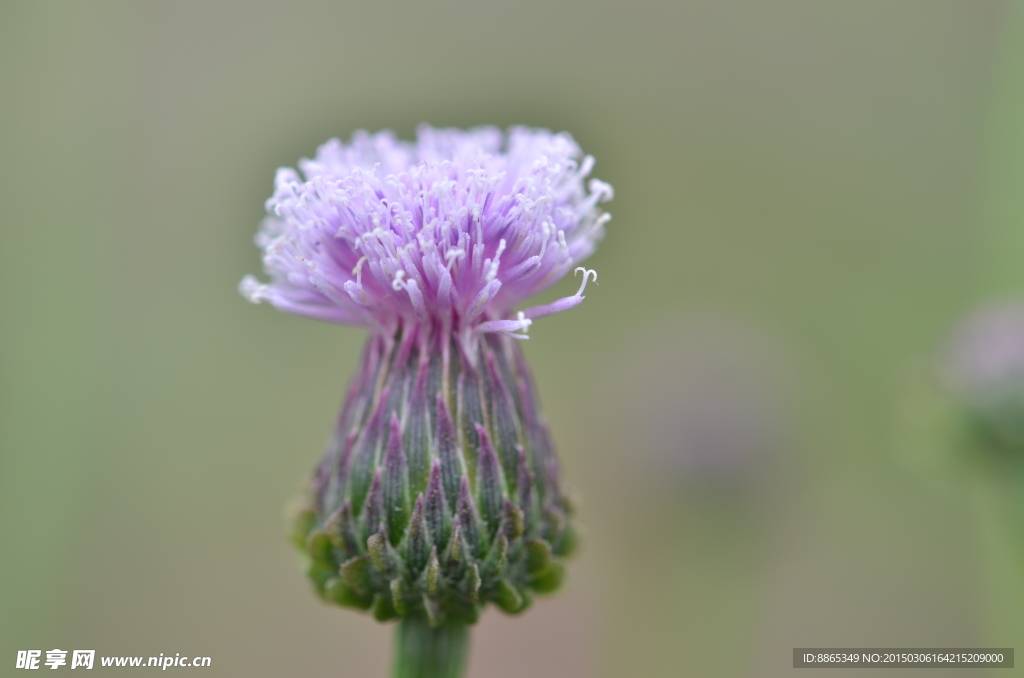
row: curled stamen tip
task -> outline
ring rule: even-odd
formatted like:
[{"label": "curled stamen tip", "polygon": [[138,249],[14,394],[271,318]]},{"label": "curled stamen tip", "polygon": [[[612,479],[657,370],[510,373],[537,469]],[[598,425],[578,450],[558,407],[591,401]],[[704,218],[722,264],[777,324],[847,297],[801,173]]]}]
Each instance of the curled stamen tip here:
[{"label": "curled stamen tip", "polygon": [[583,270],[583,279],[580,287],[575,296],[580,299],[584,298],[583,293],[592,273],[594,283],[597,284],[597,272],[593,269],[587,269],[584,267],[577,267],[574,272],[574,275]]},{"label": "curled stamen tip", "polygon": [[450,249],[444,253],[444,257],[447,262],[447,268],[450,272],[456,261],[465,258],[466,252],[460,248]]},{"label": "curled stamen tip", "polygon": [[[497,332],[512,338],[521,339],[525,339],[529,338],[527,334],[528,330],[533,321],[526,317],[525,311],[518,311],[516,320],[498,320],[485,322],[478,326],[477,331],[484,333],[493,332]],[[522,335],[517,333],[522,331]]]},{"label": "curled stamen tip", "polygon": [[402,270],[398,270],[395,274],[394,278],[391,284],[393,290],[398,291],[402,290],[405,286],[404,279],[406,273]]},{"label": "curled stamen tip", "polygon": [[596,270],[592,269],[587,269],[583,266],[575,268],[574,275],[582,271],[584,272],[584,278],[583,283],[585,287],[588,278],[592,273],[593,277],[593,282],[597,285],[597,274]]},{"label": "curled stamen tip", "polygon": [[369,258],[365,255],[360,258],[355,266],[352,270],[352,275],[359,276],[361,272],[362,267]]}]

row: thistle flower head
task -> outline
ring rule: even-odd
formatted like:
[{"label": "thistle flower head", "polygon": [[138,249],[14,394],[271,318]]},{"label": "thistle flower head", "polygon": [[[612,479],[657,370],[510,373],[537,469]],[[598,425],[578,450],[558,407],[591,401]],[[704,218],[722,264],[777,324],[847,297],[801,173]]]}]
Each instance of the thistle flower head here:
[{"label": "thistle flower head", "polygon": [[[562,582],[562,558],[572,552],[577,536],[547,426],[540,413],[532,380],[518,343],[534,319],[576,306],[596,272],[576,266],[593,251],[609,217],[597,205],[612,196],[611,186],[597,180],[585,181],[594,163],[568,135],[518,127],[505,134],[491,127],[465,131],[420,128],[417,143],[400,142],[390,133],[357,133],[348,145],[332,139],[296,170],[280,169],[258,240],[269,284],[246,276],[239,289],[252,302],[268,301],[282,311],[371,329],[361,367],[353,379],[332,438],[293,524],[293,540],[306,557],[309,575],[319,596],[341,605],[372,610],[377,619],[414,618],[436,625],[473,623],[488,601],[513,614],[528,607],[532,594],[552,591]],[[516,311],[517,304],[574,270],[582,275],[578,292],[547,305]]]},{"label": "thistle flower head", "polygon": [[490,126],[466,131],[421,126],[415,143],[399,141],[391,132],[356,133],[348,145],[334,138],[319,148],[314,158],[299,161],[300,171],[282,167],[276,175],[274,195],[265,203],[268,214],[256,239],[271,281],[266,285],[247,275],[239,289],[254,304],[266,300],[278,309],[323,320],[391,331],[404,321],[437,320],[454,329],[524,334],[533,319],[571,308],[582,301],[585,285],[597,274],[584,268],[579,292],[550,304],[513,313],[518,303],[553,284],[592,253],[609,217],[597,205],[613,196],[611,186],[594,178],[584,183],[594,164],[569,135],[519,127],[504,133]]}]

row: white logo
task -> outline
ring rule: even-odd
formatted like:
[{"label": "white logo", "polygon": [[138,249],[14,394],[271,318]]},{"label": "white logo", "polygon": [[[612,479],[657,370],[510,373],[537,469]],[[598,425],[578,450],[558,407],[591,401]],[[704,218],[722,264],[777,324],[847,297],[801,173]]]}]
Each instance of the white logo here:
[{"label": "white logo", "polygon": [[47,651],[47,661],[44,663],[52,670],[54,670],[61,666],[66,665],[66,658],[68,651],[58,649],[55,649]]},{"label": "white logo", "polygon": [[17,655],[16,668],[21,669],[39,669],[39,659],[41,655],[41,650],[19,650]]},{"label": "white logo", "polygon": [[[40,670],[40,662],[42,654],[42,650],[18,650],[15,669]],[[73,650],[70,668],[74,669],[78,668],[93,669],[96,650]],[[55,649],[46,651],[45,666],[54,671],[62,666],[66,666],[68,650]]]}]

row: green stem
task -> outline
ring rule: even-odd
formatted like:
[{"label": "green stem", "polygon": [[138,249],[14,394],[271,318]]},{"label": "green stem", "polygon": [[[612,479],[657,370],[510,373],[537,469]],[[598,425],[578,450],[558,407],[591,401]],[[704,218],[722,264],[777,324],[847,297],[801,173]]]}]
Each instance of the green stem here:
[{"label": "green stem", "polygon": [[464,622],[448,621],[435,628],[430,626],[425,616],[412,615],[401,618],[396,629],[393,678],[462,678],[465,670],[469,644],[469,628]]}]

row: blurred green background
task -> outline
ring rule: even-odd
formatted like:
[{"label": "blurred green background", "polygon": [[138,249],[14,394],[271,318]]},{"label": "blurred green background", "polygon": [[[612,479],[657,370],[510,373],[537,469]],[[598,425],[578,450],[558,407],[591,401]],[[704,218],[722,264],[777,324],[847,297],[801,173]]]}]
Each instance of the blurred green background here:
[{"label": "blurred green background", "polygon": [[[491,610],[475,632],[471,677],[788,676],[796,646],[1023,646],[1020,599],[1007,586],[1021,576],[997,520],[979,510],[975,484],[929,484],[899,461],[892,413],[901,369],[935,347],[956,318],[983,300],[1024,290],[1024,13],[1012,2],[517,2],[4,2],[0,7],[0,664],[6,676],[18,649],[96,649],[98,655],[209,654],[208,676],[384,676],[389,663],[390,627],[316,602],[283,535],[282,511],[318,458],[363,338],[362,330],[320,324],[247,304],[235,290],[242,275],[260,270],[253,238],[277,166],[292,165],[329,137],[390,127],[408,139],[419,122],[448,126],[525,124],[569,131],[598,161],[594,174],[616,187],[607,239],[590,263],[601,275],[581,308],[535,323],[527,350],[569,479],[580,493],[587,538],[567,591],[512,621]],[[567,279],[547,296],[570,293],[578,283]]]}]

